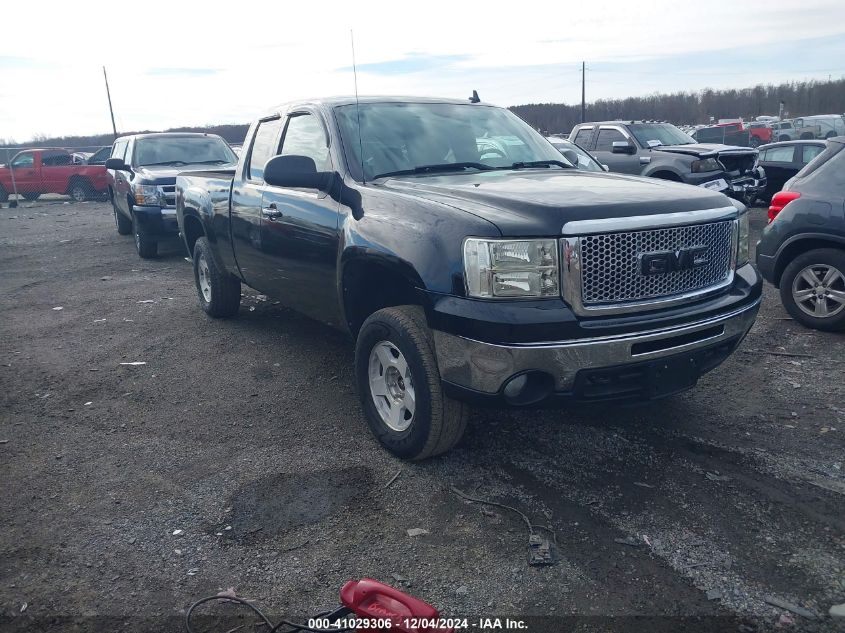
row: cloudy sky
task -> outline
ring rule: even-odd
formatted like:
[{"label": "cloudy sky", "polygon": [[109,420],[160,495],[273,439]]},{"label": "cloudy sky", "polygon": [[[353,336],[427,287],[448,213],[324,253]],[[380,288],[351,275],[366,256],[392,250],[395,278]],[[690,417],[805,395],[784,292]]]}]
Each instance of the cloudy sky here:
[{"label": "cloudy sky", "polygon": [[319,2],[206,2],[149,0],[142,4],[95,0],[77,2],[42,0],[34,2],[4,2],[0,9],[0,137],[24,142],[39,133],[50,136],[106,132],[111,129],[101,67],[107,65],[118,130],[160,129],[181,125],[246,122],[273,104],[302,97],[353,93],[349,30],[354,30],[359,93],[465,97],[475,88],[484,100],[504,105],[538,102],[580,102],[580,61],[587,60],[587,100],[712,87],[743,87],[759,83],[845,77],[845,0],[760,0],[693,2],[670,0],[555,2],[357,2],[326,0]]}]

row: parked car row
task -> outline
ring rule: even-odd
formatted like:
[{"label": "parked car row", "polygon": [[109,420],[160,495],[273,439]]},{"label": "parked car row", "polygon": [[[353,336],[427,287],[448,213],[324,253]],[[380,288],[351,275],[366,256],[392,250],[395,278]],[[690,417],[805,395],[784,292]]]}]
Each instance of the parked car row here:
[{"label": "parked car row", "polygon": [[814,115],[788,120],[779,120],[775,119],[749,122],[737,121],[722,122],[711,125],[689,126],[684,130],[698,141],[724,143],[742,146],[756,147],[775,141],[826,139],[845,134],[845,115]]}]

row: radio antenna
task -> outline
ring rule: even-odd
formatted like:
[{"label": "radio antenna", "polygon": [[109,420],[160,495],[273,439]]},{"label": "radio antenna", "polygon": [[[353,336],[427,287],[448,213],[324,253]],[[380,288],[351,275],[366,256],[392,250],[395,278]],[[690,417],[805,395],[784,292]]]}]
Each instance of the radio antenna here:
[{"label": "radio antenna", "polygon": [[366,178],[364,168],[363,146],[360,116],[360,107],[358,95],[357,76],[357,69],[355,57],[354,40],[354,33],[352,29],[350,29],[353,71],[354,79],[354,84],[356,104],[356,113],[359,141],[359,154],[361,165],[362,184],[366,184]]}]

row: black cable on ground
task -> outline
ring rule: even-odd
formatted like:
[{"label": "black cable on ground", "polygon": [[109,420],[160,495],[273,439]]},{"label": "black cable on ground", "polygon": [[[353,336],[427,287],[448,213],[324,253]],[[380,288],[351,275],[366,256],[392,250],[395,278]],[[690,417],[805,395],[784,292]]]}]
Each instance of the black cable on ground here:
[{"label": "black cable on ground", "polygon": [[341,633],[354,630],[349,628],[341,628],[323,629],[313,628],[306,625],[285,620],[281,620],[274,625],[261,610],[246,600],[241,598],[230,596],[218,595],[203,598],[193,603],[186,613],[185,622],[185,627],[186,633],[196,633],[191,625],[191,618],[193,613],[196,608],[203,604],[214,601],[229,601],[244,605],[250,608],[263,622],[268,628],[269,633],[281,633],[281,627],[285,626],[289,628],[288,633],[294,633],[298,631],[304,631],[310,633]]}]

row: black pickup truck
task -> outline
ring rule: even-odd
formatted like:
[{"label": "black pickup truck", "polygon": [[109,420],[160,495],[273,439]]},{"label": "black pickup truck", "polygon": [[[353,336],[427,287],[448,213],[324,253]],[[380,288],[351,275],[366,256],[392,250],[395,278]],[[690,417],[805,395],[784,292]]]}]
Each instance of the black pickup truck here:
[{"label": "black pickup truck", "polygon": [[477,102],[391,98],[331,99],[292,103],[273,109],[251,126],[236,169],[180,173],[176,187],[177,220],[192,259],[200,305],[212,317],[228,317],[238,312],[242,282],[304,313],[350,333],[355,343],[355,371],[359,396],[371,430],[386,448],[402,458],[420,459],[447,451],[461,438],[467,419],[466,402],[516,406],[543,405],[567,400],[654,399],[687,389],[731,354],[754,322],[761,296],[761,277],[748,259],[748,223],[744,205],[716,192],[653,179],[576,170],[551,144],[508,110]]}]

